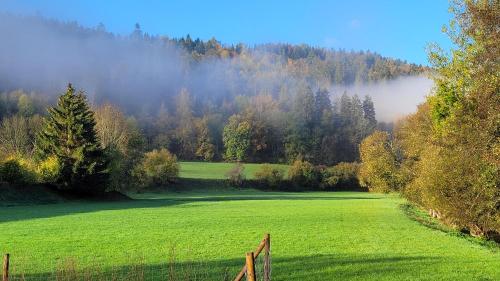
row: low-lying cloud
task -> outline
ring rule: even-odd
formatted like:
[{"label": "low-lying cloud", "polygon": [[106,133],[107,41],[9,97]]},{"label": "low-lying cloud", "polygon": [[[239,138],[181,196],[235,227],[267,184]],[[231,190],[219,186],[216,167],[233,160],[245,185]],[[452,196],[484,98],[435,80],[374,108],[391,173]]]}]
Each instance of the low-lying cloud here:
[{"label": "low-lying cloud", "polygon": [[332,92],[336,95],[346,92],[351,95],[357,94],[361,98],[367,94],[372,97],[375,107],[377,120],[387,122],[395,121],[403,116],[416,111],[417,105],[425,101],[426,96],[430,95],[434,84],[432,80],[425,76],[410,76],[408,77],[400,77],[393,80],[380,81],[375,83],[346,86],[332,86]]}]

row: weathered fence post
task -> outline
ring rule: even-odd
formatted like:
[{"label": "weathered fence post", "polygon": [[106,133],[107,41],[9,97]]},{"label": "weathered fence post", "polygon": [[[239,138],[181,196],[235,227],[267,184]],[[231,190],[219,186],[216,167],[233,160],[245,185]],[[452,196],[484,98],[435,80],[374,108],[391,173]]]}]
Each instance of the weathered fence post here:
[{"label": "weathered fence post", "polygon": [[254,258],[254,253],[252,252],[250,252],[246,254],[246,271],[247,281],[256,281],[255,269]]},{"label": "weathered fence post", "polygon": [[270,234],[266,234],[265,240],[264,257],[264,281],[270,281]]},{"label": "weathered fence post", "polygon": [[9,259],[10,255],[9,254],[5,254],[3,261],[3,266],[2,281],[8,281],[9,277]]}]

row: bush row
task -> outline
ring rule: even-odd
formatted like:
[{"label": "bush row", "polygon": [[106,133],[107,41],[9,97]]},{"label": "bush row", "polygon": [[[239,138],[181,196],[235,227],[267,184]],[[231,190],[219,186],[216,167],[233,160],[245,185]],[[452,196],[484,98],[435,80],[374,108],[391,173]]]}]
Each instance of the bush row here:
[{"label": "bush row", "polygon": [[262,164],[258,170],[254,174],[254,180],[249,180],[245,179],[244,166],[238,162],[226,175],[229,183],[234,186],[241,186],[246,185],[263,189],[274,190],[296,191],[311,190],[337,191],[342,190],[363,190],[358,181],[358,175],[359,165],[356,163],[340,163],[332,167],[320,166],[316,166],[306,161],[300,160],[296,160],[289,168],[287,173],[281,168],[268,164]]},{"label": "bush row", "polygon": [[[174,182],[177,178],[179,173],[179,167],[176,156],[172,154],[166,149],[161,149],[145,153],[140,161],[135,165],[131,171],[131,177],[124,179],[120,179],[122,182],[126,180],[128,185],[127,189],[136,189],[140,190],[152,186],[164,186]],[[60,166],[56,157],[49,157],[42,161],[38,162],[19,157],[7,157],[0,161],[0,181],[14,186],[23,185],[28,185],[40,183],[55,183],[60,175]],[[111,165],[110,173],[119,172],[112,170],[123,168],[119,165],[115,167]]]},{"label": "bush row", "polygon": [[[348,190],[361,190],[358,179],[359,164],[355,163],[340,163],[332,167],[320,166],[315,166],[306,161],[297,160],[290,167],[287,172],[283,169],[270,164],[262,164],[254,174],[255,180],[246,180],[243,164],[238,163],[225,174],[231,186],[242,186],[246,184],[262,189],[298,191],[303,190],[323,190],[327,191]],[[145,153],[142,158],[132,169],[128,189],[142,190],[150,187],[167,186],[177,181],[180,169],[176,156],[165,149],[160,149]],[[55,157],[50,157],[41,162],[28,161],[22,158],[8,158],[0,163],[0,181],[15,185],[22,185],[40,183],[49,183],[57,181],[59,174],[59,163]]]}]

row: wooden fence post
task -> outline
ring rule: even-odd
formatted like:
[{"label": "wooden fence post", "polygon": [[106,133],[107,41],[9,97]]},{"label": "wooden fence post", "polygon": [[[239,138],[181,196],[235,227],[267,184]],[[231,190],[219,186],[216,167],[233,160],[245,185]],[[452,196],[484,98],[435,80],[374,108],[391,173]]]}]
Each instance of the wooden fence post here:
[{"label": "wooden fence post", "polygon": [[246,269],[247,281],[256,281],[255,269],[254,258],[254,253],[252,252],[250,252],[246,254]]},{"label": "wooden fence post", "polygon": [[270,281],[270,234],[266,234],[265,240],[264,257],[264,281]]},{"label": "wooden fence post", "polygon": [[10,255],[9,254],[5,254],[3,262],[3,266],[2,281],[8,281],[9,277],[9,259]]}]

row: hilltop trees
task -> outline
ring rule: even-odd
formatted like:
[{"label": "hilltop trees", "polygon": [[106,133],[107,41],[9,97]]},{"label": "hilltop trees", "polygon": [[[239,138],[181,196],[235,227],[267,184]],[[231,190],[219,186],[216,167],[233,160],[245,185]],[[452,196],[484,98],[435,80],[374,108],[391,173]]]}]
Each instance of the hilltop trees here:
[{"label": "hilltop trees", "polygon": [[69,189],[84,193],[94,193],[103,191],[108,177],[107,166],[107,162],[97,136],[93,112],[90,110],[83,92],[76,92],[70,83],[65,94],[59,97],[58,101],[56,106],[49,109],[49,114],[44,121],[43,128],[37,138],[37,151],[40,158],[45,159],[52,157],[56,158],[60,168],[59,175],[54,183],[61,189]]}]

